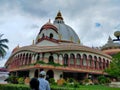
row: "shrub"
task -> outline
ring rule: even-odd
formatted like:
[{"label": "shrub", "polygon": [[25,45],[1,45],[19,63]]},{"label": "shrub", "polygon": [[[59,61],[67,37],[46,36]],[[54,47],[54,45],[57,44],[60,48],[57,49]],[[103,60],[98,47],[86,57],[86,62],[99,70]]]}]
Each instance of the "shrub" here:
[{"label": "shrub", "polygon": [[109,78],[107,78],[104,76],[100,76],[98,77],[98,81],[101,85],[102,84],[110,83],[111,82]]},{"label": "shrub", "polygon": [[74,79],[72,78],[68,78],[67,81],[69,83],[73,83],[74,81]]},{"label": "shrub", "polygon": [[0,90],[30,90],[29,86],[16,84],[0,84]]},{"label": "shrub", "polygon": [[17,81],[18,77],[16,76],[9,76],[7,79],[8,82],[10,83],[17,84],[18,83],[18,79]]},{"label": "shrub", "polygon": [[79,88],[79,83],[78,82],[74,82],[74,88]]},{"label": "shrub", "polygon": [[56,84],[54,78],[50,78],[49,80],[50,84],[55,85]]},{"label": "shrub", "polygon": [[22,77],[18,78],[18,84],[24,84],[24,79],[25,78]]}]

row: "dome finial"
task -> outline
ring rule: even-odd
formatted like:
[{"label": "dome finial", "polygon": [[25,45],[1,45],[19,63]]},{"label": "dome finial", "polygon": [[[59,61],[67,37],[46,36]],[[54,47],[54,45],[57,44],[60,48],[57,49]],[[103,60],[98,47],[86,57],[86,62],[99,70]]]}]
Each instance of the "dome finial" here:
[{"label": "dome finial", "polygon": [[61,13],[59,9],[59,13],[58,11],[56,18],[55,16],[55,20],[58,19],[63,20],[62,14]]},{"label": "dome finial", "polygon": [[34,45],[35,44],[33,39],[32,45]]},{"label": "dome finial", "polygon": [[51,19],[49,19],[49,23],[51,23]]}]

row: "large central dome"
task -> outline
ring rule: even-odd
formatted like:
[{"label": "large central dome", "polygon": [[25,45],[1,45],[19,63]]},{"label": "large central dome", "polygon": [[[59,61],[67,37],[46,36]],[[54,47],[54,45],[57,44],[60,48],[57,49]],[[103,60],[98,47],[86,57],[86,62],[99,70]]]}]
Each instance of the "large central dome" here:
[{"label": "large central dome", "polygon": [[62,40],[64,40],[71,41],[71,40],[76,43],[80,43],[80,40],[78,36],[72,28],[64,23],[62,16],[60,12],[58,12],[58,13],[53,24],[58,28],[59,35],[60,33],[62,36]]},{"label": "large central dome", "polygon": [[64,23],[63,18],[60,12],[58,12],[57,16],[56,16],[54,21],[53,24],[49,21],[49,22],[42,26],[42,28],[41,28],[36,40],[36,44],[37,43],[41,41],[41,38],[46,37],[47,37],[47,39],[51,38],[59,42],[61,42],[59,41],[65,42],[80,43],[80,40],[78,36],[72,28]]}]

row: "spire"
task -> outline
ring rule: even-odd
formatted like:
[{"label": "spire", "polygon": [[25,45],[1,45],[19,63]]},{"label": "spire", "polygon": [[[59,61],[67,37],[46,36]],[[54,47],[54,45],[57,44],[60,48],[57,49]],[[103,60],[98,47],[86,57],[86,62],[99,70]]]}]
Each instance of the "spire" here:
[{"label": "spire", "polygon": [[109,35],[108,41],[111,41],[112,39]]},{"label": "spire", "polygon": [[63,20],[63,18],[61,13],[60,10],[57,14],[57,17],[56,15],[55,20],[59,19],[62,20]]},{"label": "spire", "polygon": [[36,44],[35,43],[33,39],[32,45]]},{"label": "spire", "polygon": [[108,42],[109,43],[113,43],[113,41],[111,37],[109,35]]},{"label": "spire", "polygon": [[51,23],[51,19],[49,19],[49,23]]}]

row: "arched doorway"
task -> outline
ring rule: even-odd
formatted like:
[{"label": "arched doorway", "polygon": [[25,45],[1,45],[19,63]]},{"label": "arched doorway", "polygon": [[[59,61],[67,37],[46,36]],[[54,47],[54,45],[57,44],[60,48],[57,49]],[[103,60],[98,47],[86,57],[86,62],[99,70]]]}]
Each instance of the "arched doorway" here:
[{"label": "arched doorway", "polygon": [[38,69],[36,69],[34,73],[34,77],[38,78]]},{"label": "arched doorway", "polygon": [[49,80],[50,78],[54,78],[54,74],[53,70],[48,70],[46,74],[46,79]]}]

